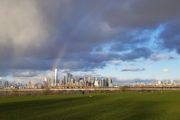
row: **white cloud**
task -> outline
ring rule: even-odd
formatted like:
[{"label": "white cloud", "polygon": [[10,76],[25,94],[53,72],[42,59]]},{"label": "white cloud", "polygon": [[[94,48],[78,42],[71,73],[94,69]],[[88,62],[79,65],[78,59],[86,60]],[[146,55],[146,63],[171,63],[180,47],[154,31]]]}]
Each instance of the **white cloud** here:
[{"label": "white cloud", "polygon": [[172,55],[168,53],[155,53],[151,55],[150,59],[155,61],[164,60],[169,60],[174,59],[176,58]]},{"label": "white cloud", "polygon": [[169,72],[169,69],[168,68],[164,68],[163,70],[162,68],[162,72]]}]

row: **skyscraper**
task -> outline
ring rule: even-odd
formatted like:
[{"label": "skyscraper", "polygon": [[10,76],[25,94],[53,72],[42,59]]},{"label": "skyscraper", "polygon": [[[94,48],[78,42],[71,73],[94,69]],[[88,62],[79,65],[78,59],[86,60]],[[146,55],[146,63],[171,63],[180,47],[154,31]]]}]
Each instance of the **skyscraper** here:
[{"label": "skyscraper", "polygon": [[108,79],[107,77],[108,87],[112,87],[113,86],[112,83],[112,78],[110,76]]},{"label": "skyscraper", "polygon": [[58,69],[56,67],[55,71],[55,75],[54,82],[54,86],[58,85],[57,84],[58,78]]}]

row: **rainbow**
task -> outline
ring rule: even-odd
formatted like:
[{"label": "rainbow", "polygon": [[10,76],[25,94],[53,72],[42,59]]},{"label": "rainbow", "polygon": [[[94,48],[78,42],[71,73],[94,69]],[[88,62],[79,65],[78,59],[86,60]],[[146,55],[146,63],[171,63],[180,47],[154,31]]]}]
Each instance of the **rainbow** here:
[{"label": "rainbow", "polygon": [[85,15],[85,17],[78,23],[80,24],[77,24],[75,28],[65,42],[63,46],[63,48],[59,49],[59,51],[56,58],[53,63],[51,69],[51,70],[55,70],[54,69],[59,67],[60,65],[60,63],[66,51],[67,47],[70,42],[70,39],[72,39],[74,34],[76,34],[78,31],[82,26],[85,22],[87,19],[88,21],[88,18],[89,14]]}]

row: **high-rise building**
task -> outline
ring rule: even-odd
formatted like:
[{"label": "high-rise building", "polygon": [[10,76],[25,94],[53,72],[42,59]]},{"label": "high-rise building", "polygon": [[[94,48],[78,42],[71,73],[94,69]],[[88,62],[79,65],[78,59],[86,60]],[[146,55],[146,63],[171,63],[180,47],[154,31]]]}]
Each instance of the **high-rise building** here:
[{"label": "high-rise building", "polygon": [[67,82],[68,84],[73,82],[73,75],[71,73],[67,73]]},{"label": "high-rise building", "polygon": [[55,87],[57,85],[58,77],[58,69],[56,67],[55,71],[54,84]]},{"label": "high-rise building", "polygon": [[99,84],[97,80],[94,81],[94,86],[97,87],[99,87]]},{"label": "high-rise building", "polygon": [[108,87],[112,87],[112,78],[109,77],[107,81],[108,83]]},{"label": "high-rise building", "polygon": [[10,86],[8,85],[10,85],[8,81],[6,81],[4,83],[4,87],[6,88]]},{"label": "high-rise building", "polygon": [[3,88],[3,83],[4,82],[0,81],[0,88]]}]

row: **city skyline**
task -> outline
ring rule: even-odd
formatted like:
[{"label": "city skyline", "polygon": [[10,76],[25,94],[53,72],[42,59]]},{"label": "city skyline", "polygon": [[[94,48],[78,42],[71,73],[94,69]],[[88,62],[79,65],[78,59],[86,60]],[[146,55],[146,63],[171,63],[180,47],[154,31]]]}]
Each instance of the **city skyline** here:
[{"label": "city skyline", "polygon": [[119,0],[62,0],[32,0],[28,1],[20,0],[0,0],[0,18],[0,81],[4,80],[13,81],[30,81],[28,80],[42,81],[44,77],[52,74],[57,67],[61,75],[67,72],[70,72],[76,75],[95,74],[101,76],[109,76],[116,80],[134,80],[138,79],[143,80],[180,80],[179,71],[180,73],[180,37],[179,33],[180,29],[180,9],[179,7],[180,1],[176,0]]},{"label": "city skyline", "polygon": [[32,79],[28,81],[14,81],[3,80],[5,81],[0,80],[0,89],[53,89],[78,89],[95,88],[113,88],[115,85],[111,77],[100,76],[94,75],[74,75],[68,72],[67,71],[66,75],[60,74],[61,77],[59,77],[59,73],[57,68],[55,68],[52,74],[46,76],[45,75],[43,81],[42,79],[39,81]]}]

